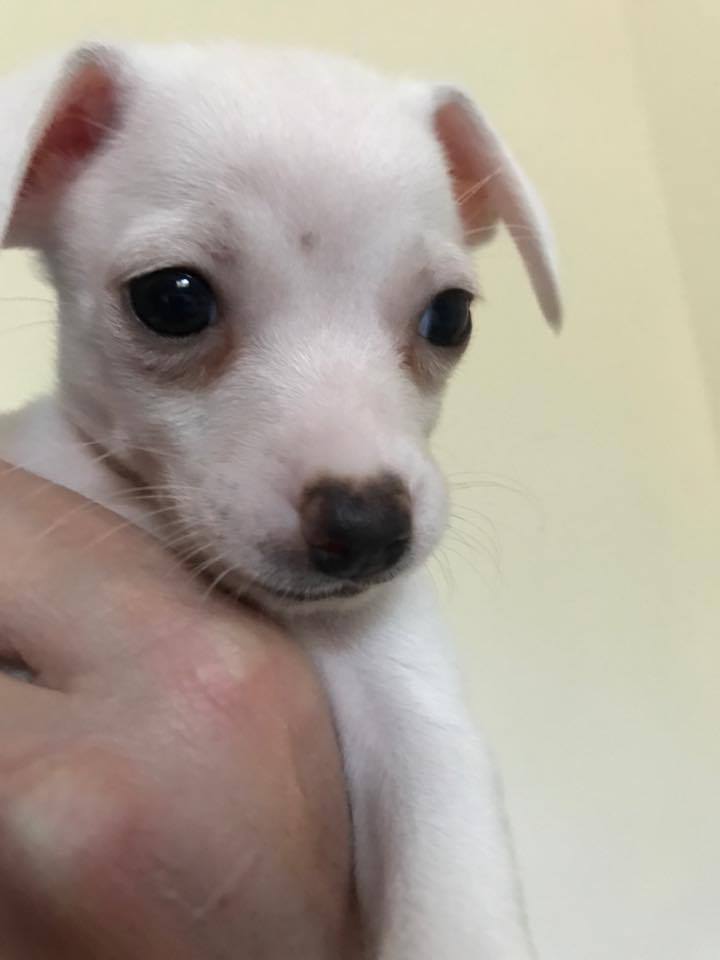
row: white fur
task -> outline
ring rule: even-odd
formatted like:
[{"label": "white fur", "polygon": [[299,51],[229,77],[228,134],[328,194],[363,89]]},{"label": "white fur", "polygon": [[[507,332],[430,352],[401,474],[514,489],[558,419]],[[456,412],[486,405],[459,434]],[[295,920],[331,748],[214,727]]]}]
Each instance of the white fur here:
[{"label": "white fur", "polygon": [[[417,318],[432,295],[449,287],[473,288],[467,209],[459,208],[446,167],[476,183],[477,222],[489,227],[503,219],[511,226],[549,320],[560,320],[556,283],[543,214],[501,142],[465,98],[453,89],[394,83],[352,63],[296,52],[227,47],[90,48],[0,85],[0,123],[18,134],[0,158],[0,235],[40,250],[59,295],[59,386],[55,394],[0,424],[0,454],[84,494],[148,528],[180,553],[194,548],[210,574],[276,611],[312,655],[330,693],[345,761],[356,835],[357,883],[373,956],[385,960],[527,960],[531,957],[490,763],[461,705],[455,670],[432,594],[419,568],[442,534],[446,512],[444,485],[426,445],[452,361],[417,337]],[[285,560],[278,547],[298,547],[298,501],[305,486],[321,475],[361,479],[389,471],[402,476],[412,494],[413,546],[400,577],[353,600],[288,603],[275,591],[322,589],[327,580]],[[201,374],[217,330],[189,344],[157,339],[130,316],[122,285],[133,275],[169,265],[194,266],[213,282],[236,349],[226,370],[195,385],[177,376],[184,367]],[[108,132],[97,150],[65,164],[63,155],[44,157],[43,132],[69,106]],[[434,113],[448,103],[463,130],[461,143],[439,143]],[[154,508],[136,497],[138,483],[160,486]],[[30,158],[40,162],[40,181],[26,181]]]}]

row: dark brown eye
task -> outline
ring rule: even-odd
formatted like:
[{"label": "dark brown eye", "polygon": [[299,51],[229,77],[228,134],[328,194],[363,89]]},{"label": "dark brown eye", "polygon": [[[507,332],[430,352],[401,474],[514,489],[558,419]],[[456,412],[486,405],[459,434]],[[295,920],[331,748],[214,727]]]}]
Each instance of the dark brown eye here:
[{"label": "dark brown eye", "polygon": [[182,268],[166,268],[134,278],[128,284],[130,303],[137,318],[148,328],[160,336],[179,338],[187,337],[200,333],[214,322],[217,312],[216,299],[210,286],[201,276]]},{"label": "dark brown eye", "polygon": [[469,337],[472,327],[471,311],[472,295],[463,289],[448,289],[435,296],[422,315],[418,329],[421,336],[434,346],[445,347],[454,347],[462,345]]}]

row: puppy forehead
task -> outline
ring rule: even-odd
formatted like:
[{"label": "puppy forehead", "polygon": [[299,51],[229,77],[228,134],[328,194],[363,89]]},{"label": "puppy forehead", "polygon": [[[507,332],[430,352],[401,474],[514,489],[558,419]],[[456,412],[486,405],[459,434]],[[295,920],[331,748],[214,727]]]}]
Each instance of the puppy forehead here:
[{"label": "puppy forehead", "polygon": [[279,141],[285,131],[289,140],[296,137],[298,129],[327,131],[333,126],[355,129],[364,121],[385,113],[401,100],[401,84],[353,61],[300,51],[220,46],[182,49],[179,53],[173,48],[143,49],[143,56],[135,58],[138,100],[152,116],[153,123],[167,119],[176,132],[203,133],[213,138],[216,148],[245,134],[245,146],[249,148],[254,140],[271,131]]},{"label": "puppy forehead", "polygon": [[148,59],[138,65],[138,91],[127,117],[126,153],[137,160],[128,176],[154,198],[176,204],[180,196],[215,198],[221,203],[245,195],[250,203],[254,193],[272,204],[277,213],[296,218],[309,247],[314,219],[327,225],[362,207],[364,222],[387,209],[385,203],[417,208],[437,194],[445,201],[449,196],[441,150],[433,135],[430,120],[412,102],[401,85],[352,62],[295,51],[271,51],[221,47],[214,50],[185,50],[179,58],[167,54],[157,62]]}]

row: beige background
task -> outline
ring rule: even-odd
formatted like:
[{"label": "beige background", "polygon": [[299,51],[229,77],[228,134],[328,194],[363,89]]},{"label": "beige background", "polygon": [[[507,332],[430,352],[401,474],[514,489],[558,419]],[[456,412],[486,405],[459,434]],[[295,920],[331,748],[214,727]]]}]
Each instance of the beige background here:
[{"label": "beige background", "polygon": [[[568,326],[559,341],[544,329],[508,242],[500,242],[478,259],[489,304],[477,313],[473,348],[453,386],[437,446],[454,480],[455,519],[436,574],[458,633],[471,698],[502,759],[533,924],[543,960],[716,960],[720,955],[720,699],[715,693],[720,662],[720,452],[720,285],[716,281],[720,216],[720,4],[715,0],[437,0],[433,2],[228,0],[121,0],[99,14],[97,0],[1,0],[0,69],[82,36],[199,37],[231,35],[340,49],[396,70],[459,80],[472,90],[513,144],[547,202],[557,230],[565,283]],[[18,254],[0,260],[0,408],[14,405],[48,384],[51,304],[14,298],[48,297]]]}]

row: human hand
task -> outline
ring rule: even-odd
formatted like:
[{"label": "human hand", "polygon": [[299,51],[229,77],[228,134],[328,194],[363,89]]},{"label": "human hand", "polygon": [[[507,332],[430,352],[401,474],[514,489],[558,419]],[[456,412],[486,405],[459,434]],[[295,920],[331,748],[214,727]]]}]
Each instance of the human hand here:
[{"label": "human hand", "polygon": [[348,818],[340,760],[324,695],[303,654],[275,626],[240,605],[210,597],[155,542],[105,510],[33,476],[0,465],[0,658],[7,664],[18,657],[32,669],[37,681],[31,685],[0,673],[0,954],[4,960],[138,960],[346,958],[355,950]]}]

